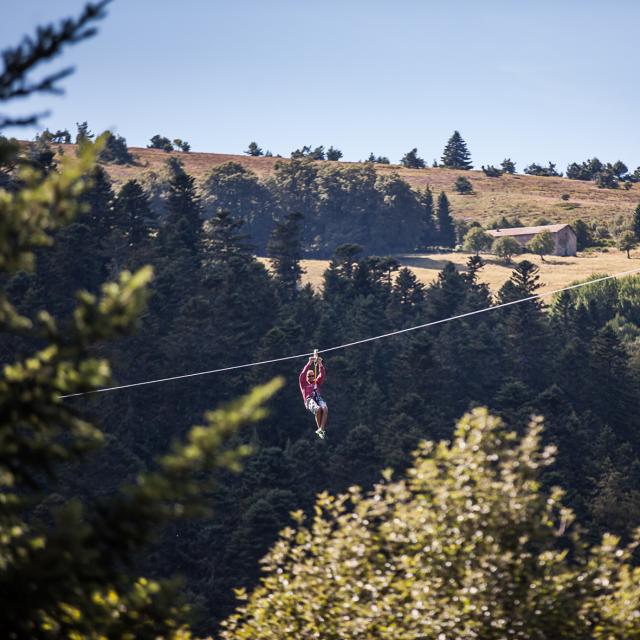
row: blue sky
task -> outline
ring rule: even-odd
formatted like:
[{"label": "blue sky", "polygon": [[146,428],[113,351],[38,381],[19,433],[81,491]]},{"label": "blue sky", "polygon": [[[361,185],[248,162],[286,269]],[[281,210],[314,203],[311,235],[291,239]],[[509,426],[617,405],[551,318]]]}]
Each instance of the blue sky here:
[{"label": "blue sky", "polygon": [[[65,82],[66,94],[30,100],[13,106],[12,113],[48,108],[52,115],[42,123],[51,129],[68,128],[75,134],[75,122],[86,120],[94,131],[113,128],[133,146],[145,146],[154,133],[189,140],[194,151],[241,153],[253,139],[263,148],[284,155],[305,144],[339,147],[347,160],[362,160],[372,151],[396,161],[413,146],[428,163],[439,157],[448,138],[456,128],[468,143],[475,167],[511,157],[521,171],[527,163],[554,161],[562,171],[569,162],[597,156],[604,161],[624,160],[632,170],[640,164],[640,93],[637,27],[640,22],[640,1],[620,0],[613,5],[593,0],[480,1],[380,0],[114,0],[96,38],[71,48],[47,69],[73,63],[77,73]],[[0,47],[6,48],[41,24],[80,12],[82,0],[5,0],[0,9]],[[32,138],[36,131],[8,132]]]}]

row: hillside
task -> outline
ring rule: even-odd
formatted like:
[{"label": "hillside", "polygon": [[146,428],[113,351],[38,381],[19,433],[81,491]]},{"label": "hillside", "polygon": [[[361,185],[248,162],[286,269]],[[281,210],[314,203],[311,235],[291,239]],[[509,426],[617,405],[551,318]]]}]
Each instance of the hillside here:
[{"label": "hillside", "polygon": [[[579,217],[586,220],[610,220],[620,215],[628,215],[640,201],[640,185],[635,185],[628,191],[622,188],[615,190],[597,188],[594,183],[567,179],[521,175],[504,175],[499,178],[487,178],[481,170],[462,171],[434,168],[417,170],[404,168],[398,165],[376,165],[378,172],[383,175],[396,172],[415,188],[430,186],[436,192],[444,190],[451,199],[453,217],[477,220],[482,223],[501,215],[519,216],[525,224],[542,215],[555,222],[569,222]],[[134,166],[104,165],[112,179],[119,184],[152,171],[158,171],[172,154],[182,160],[188,172],[198,178],[203,176],[212,168],[228,161],[238,162],[264,179],[273,172],[276,162],[287,160],[282,158],[209,153],[167,153],[160,150],[132,147],[131,151],[138,163]],[[475,195],[457,195],[452,185],[460,175],[466,176],[474,186]],[[68,152],[74,149],[74,145],[58,145]],[[341,162],[336,164],[347,166],[352,163]],[[562,200],[564,194],[569,195],[569,200]]]},{"label": "hillside", "polygon": [[[606,252],[580,252],[576,257],[547,257],[543,262],[538,255],[524,254],[516,257],[512,264],[506,264],[489,254],[481,255],[486,264],[480,273],[479,281],[488,284],[492,292],[496,293],[505,282],[510,278],[517,263],[525,259],[537,265],[540,270],[541,292],[548,292],[588,278],[596,274],[613,274],[640,268],[639,255],[632,253],[632,260],[627,259],[625,252],[612,249]],[[463,252],[430,254],[411,254],[395,256],[402,265],[410,268],[422,283],[429,284],[435,281],[447,262],[452,262],[458,270],[465,271],[470,254]],[[316,291],[322,291],[323,275],[329,264],[328,260],[309,259],[301,261],[304,269],[303,282],[311,284]],[[269,265],[268,258],[259,258],[264,264]]]}]

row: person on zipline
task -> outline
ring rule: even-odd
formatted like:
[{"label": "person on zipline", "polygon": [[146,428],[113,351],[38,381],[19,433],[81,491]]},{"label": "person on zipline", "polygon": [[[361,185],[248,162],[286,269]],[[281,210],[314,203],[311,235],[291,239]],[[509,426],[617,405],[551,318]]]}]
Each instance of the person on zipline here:
[{"label": "person on zipline", "polygon": [[299,378],[299,384],[305,406],[310,411],[314,414],[317,428],[316,433],[320,438],[324,438],[326,434],[325,428],[328,416],[328,409],[327,405],[320,395],[319,390],[325,379],[325,371],[322,358],[317,356],[311,357],[301,372]]}]

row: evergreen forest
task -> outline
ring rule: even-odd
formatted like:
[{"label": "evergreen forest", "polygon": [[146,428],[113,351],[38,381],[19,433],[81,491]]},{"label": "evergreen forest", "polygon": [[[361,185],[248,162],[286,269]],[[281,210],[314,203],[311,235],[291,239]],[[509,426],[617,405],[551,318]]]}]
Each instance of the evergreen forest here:
[{"label": "evergreen forest", "polygon": [[[323,169],[304,158],[283,162],[267,185],[236,164],[214,169],[201,186],[173,159],[165,181],[113,185],[98,161],[110,134],[79,145],[78,157],[57,159],[44,147],[26,149],[6,138],[0,139],[0,268],[2,272],[0,355],[4,367],[0,387],[0,591],[4,602],[0,626],[2,637],[181,638],[221,634],[227,638],[339,637],[505,637],[558,637],[637,638],[639,597],[636,546],[640,504],[640,276],[600,282],[558,295],[327,353],[323,395],[330,410],[326,441],[315,437],[313,418],[303,405],[297,378],[306,358],[95,393],[104,387],[161,379],[320,350],[531,296],[542,286],[536,265],[516,261],[509,281],[495,293],[479,281],[483,259],[471,255],[463,272],[448,264],[429,287],[385,253],[456,241],[446,196],[413,191],[397,177],[378,179],[373,168]],[[107,3],[102,1],[49,36],[55,49],[88,37]],[[300,284],[304,251],[332,256],[320,291]],[[8,87],[25,73],[20,65],[7,70]],[[26,42],[20,60],[44,55]],[[258,250],[273,258],[270,271],[255,257]]]},{"label": "evergreen forest", "polygon": [[[280,375],[286,384],[269,405],[270,412],[264,423],[235,437],[255,450],[240,474],[217,472],[217,489],[211,496],[212,518],[167,526],[142,561],[145,572],[158,578],[183,574],[188,601],[196,605],[199,630],[206,631],[235,609],[234,587],[252,588],[260,573],[259,561],[296,509],[311,510],[318,492],[338,493],[355,484],[370,488],[387,466],[401,473],[421,439],[450,439],[456,419],[472,408],[485,405],[511,428],[522,429],[534,414],[545,417],[543,440],[558,447],[557,462],[543,474],[543,482],[567,489],[567,500],[595,541],[605,530],[629,538],[640,516],[640,440],[636,406],[639,401],[640,278],[625,278],[563,294],[547,306],[533,302],[326,355],[327,381],[322,391],[331,409],[326,442],[315,438],[313,418],[304,408],[296,380],[303,360],[69,399],[72,408],[92,416],[103,426],[108,446],[78,471],[75,465],[61,475],[62,487],[49,501],[110,495],[125,480],[153,469],[154,460],[203,418],[204,412]],[[300,285],[301,234],[298,217],[289,216],[273,230],[270,243],[275,267],[270,273],[256,258],[243,220],[224,209],[205,221],[189,175],[179,174],[171,186],[164,219],[153,226],[149,198],[136,183],[115,191],[99,166],[93,170],[93,185],[81,196],[88,210],[55,234],[55,245],[38,251],[35,274],[18,273],[6,285],[20,312],[29,318],[45,307],[60,323],[73,311],[75,290],[98,293],[102,282],[149,263],[155,271],[148,306],[136,334],[96,347],[97,353],[111,362],[115,382],[124,384],[260,361],[329,347],[532,295],[540,285],[536,266],[526,260],[516,264],[510,281],[494,296],[477,280],[483,261],[471,256],[465,273],[447,266],[433,285],[424,287],[409,270],[383,258],[364,254],[358,244],[339,246],[326,272],[321,293]],[[11,340],[2,343],[3,361],[10,362],[30,352],[35,344]]]}]

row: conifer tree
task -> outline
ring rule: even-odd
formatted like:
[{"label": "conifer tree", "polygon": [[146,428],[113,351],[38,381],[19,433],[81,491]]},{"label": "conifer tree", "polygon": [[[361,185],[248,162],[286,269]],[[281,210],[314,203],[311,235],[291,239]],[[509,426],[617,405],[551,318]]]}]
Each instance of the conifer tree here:
[{"label": "conifer tree", "polygon": [[433,193],[428,185],[424,190],[418,192],[418,201],[422,211],[422,231],[420,244],[422,249],[429,248],[435,244],[437,235],[434,213]]},{"label": "conifer tree", "polygon": [[151,149],[159,149],[169,153],[169,152],[173,151],[173,145],[170,139],[166,137],[159,134],[155,134],[150,140],[150,144],[146,146]]},{"label": "conifer tree", "polygon": [[425,168],[425,160],[417,155],[417,148],[413,148],[413,149],[406,153],[401,160],[401,164],[406,168]]},{"label": "conifer tree", "polygon": [[512,174],[516,173],[516,166],[514,162],[509,158],[505,158],[500,165],[504,173]]},{"label": "conifer tree", "polygon": [[254,157],[258,157],[263,155],[263,151],[254,140],[248,145],[248,149],[244,153],[250,156]]},{"label": "conifer tree", "polygon": [[634,211],[631,224],[633,233],[634,233],[636,240],[640,241],[640,204],[638,204]]},{"label": "conifer tree", "polygon": [[466,143],[462,138],[458,131],[454,131],[445,148],[441,160],[441,165],[447,168],[468,170],[472,168],[471,158]]},{"label": "conifer tree", "polygon": [[165,234],[170,234],[194,255],[199,254],[201,247],[202,224],[201,217],[201,206],[196,191],[194,178],[186,173],[180,161],[169,162],[171,174],[168,197],[166,203],[167,215],[164,224]]},{"label": "conifer tree", "polygon": [[[74,313],[62,324],[42,310],[35,319],[19,313],[4,289],[10,274],[34,268],[34,251],[51,245],[55,234],[72,220],[83,208],[77,197],[94,182],[94,202],[109,191],[93,167],[105,137],[95,145],[85,139],[76,158],[64,157],[59,170],[46,175],[29,167],[19,173],[19,187],[8,192],[0,188],[0,269],[2,280],[0,323],[3,334],[25,342],[26,359],[7,357],[0,381],[0,558],[0,635],[5,638],[187,637],[186,611],[177,599],[175,585],[150,580],[132,570],[136,552],[166,523],[177,518],[204,512],[209,501],[202,498],[203,478],[214,470],[236,466],[247,450],[242,447],[223,451],[237,425],[260,418],[262,401],[270,392],[264,389],[232,409],[209,414],[206,426],[192,431],[185,445],[176,443],[170,455],[159,461],[155,471],[141,474],[131,486],[107,497],[65,501],[60,495],[50,506],[44,498],[57,488],[62,471],[86,459],[88,453],[103,445],[105,436],[67,395],[93,391],[110,383],[109,363],[98,355],[107,340],[131,332],[145,306],[145,287],[152,274],[148,267],[133,274],[127,272],[95,293],[79,292]],[[31,87],[26,77],[32,67],[94,32],[93,21],[102,16],[106,1],[87,6],[79,19],[68,18],[60,27],[41,28],[34,39],[26,39],[19,48],[4,51],[3,88],[21,87],[25,96],[41,89]],[[0,167],[17,162],[18,147],[0,138]],[[98,207],[91,214],[99,232],[107,228],[105,212]],[[7,118],[0,124],[27,122],[33,118]],[[49,78],[45,86],[55,87],[61,73]],[[9,99],[13,93],[0,91],[0,102]]]},{"label": "conifer tree", "polygon": [[219,264],[224,264],[233,258],[241,258],[250,259],[252,255],[252,246],[247,242],[248,236],[240,231],[244,224],[243,220],[234,218],[229,211],[219,209],[208,225],[207,238],[207,255]]},{"label": "conifer tree", "polygon": [[75,144],[80,145],[86,142],[93,140],[95,136],[95,134],[89,130],[88,121],[84,121],[81,123],[76,123],[77,131],[75,140]]},{"label": "conifer tree", "polygon": [[152,214],[150,206],[149,198],[142,188],[138,181],[134,179],[124,184],[117,196],[115,204],[116,216],[127,237],[128,241],[131,245],[137,245],[145,239],[149,231]]},{"label": "conifer tree", "polygon": [[293,296],[298,289],[301,277],[304,271],[300,263],[302,257],[301,236],[303,215],[294,212],[286,215],[283,221],[277,221],[270,238],[267,249],[277,281],[288,296]]},{"label": "conifer tree", "polygon": [[455,226],[452,218],[450,212],[449,200],[444,192],[441,192],[438,198],[437,214],[438,224],[438,239],[440,246],[444,247],[453,248],[456,242]]}]

